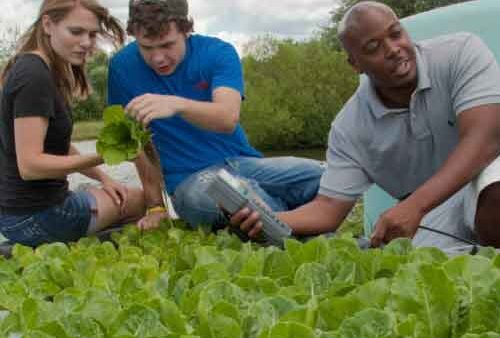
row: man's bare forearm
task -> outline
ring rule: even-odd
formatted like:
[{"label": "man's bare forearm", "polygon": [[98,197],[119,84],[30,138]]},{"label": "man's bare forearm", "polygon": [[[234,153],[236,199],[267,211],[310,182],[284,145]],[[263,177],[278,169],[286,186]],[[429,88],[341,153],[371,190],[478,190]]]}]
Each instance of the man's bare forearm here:
[{"label": "man's bare forearm", "polygon": [[314,200],[294,210],[285,212],[279,213],[278,217],[292,228],[294,234],[299,235],[312,235],[335,231],[345,219],[354,205],[356,201],[345,201],[328,197],[319,194]]}]

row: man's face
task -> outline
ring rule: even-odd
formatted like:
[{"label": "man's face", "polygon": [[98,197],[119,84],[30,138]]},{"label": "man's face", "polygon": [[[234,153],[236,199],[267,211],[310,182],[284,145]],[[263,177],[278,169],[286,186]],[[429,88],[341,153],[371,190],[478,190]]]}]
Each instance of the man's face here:
[{"label": "man's face", "polygon": [[170,21],[168,32],[154,37],[146,37],[142,30],[135,35],[139,48],[141,54],[146,63],[159,75],[170,75],[174,73],[177,67],[182,61],[185,55],[186,49],[186,34],[179,32],[175,23]]},{"label": "man's face", "polygon": [[417,80],[417,71],[415,50],[412,42],[407,33],[400,24],[399,21],[392,13],[378,10],[370,10],[363,13],[356,30],[347,33],[345,40],[345,45],[349,55],[349,61],[356,71],[366,74],[374,83],[377,88],[383,90],[398,89],[406,87],[415,87]]}]

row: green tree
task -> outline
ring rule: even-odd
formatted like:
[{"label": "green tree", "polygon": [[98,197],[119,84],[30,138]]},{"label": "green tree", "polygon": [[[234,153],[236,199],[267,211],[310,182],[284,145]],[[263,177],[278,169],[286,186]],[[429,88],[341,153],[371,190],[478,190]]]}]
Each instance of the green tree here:
[{"label": "green tree", "polygon": [[243,48],[243,54],[249,56],[254,59],[260,61],[273,57],[276,53],[280,45],[280,40],[270,34],[265,35],[256,37],[245,44]]},{"label": "green tree", "polygon": [[[433,9],[454,4],[466,2],[471,0],[407,0],[403,1],[399,0],[377,0],[380,2],[384,3],[392,8],[399,17],[402,18]],[[330,24],[324,27],[320,35],[323,42],[335,49],[340,49],[341,47],[337,37],[337,26],[340,21],[347,10],[355,4],[365,0],[340,0],[338,6],[331,13]]]},{"label": "green tree", "polygon": [[[17,43],[21,35],[21,31],[20,26],[16,25],[14,26],[6,26],[0,29],[0,68],[3,68],[4,65],[9,58],[14,55],[16,48]],[[2,23],[0,20],[0,26]]]},{"label": "green tree", "polygon": [[98,51],[92,58],[89,62],[87,66],[89,76],[93,89],[94,93],[105,99],[107,95],[107,70],[109,62],[109,58],[108,54],[102,51]]},{"label": "green tree", "polygon": [[73,116],[75,121],[88,120],[98,120],[102,118],[102,113],[106,106],[107,100],[107,69],[109,61],[109,56],[104,52],[99,50],[89,61],[87,65],[87,72],[92,88],[91,95],[85,100],[76,102],[73,108]]},{"label": "green tree", "polygon": [[344,53],[332,50],[317,40],[298,42],[290,40],[279,41],[271,36],[254,41],[254,48],[256,43],[260,46],[256,51],[274,51],[274,53],[260,53],[247,55],[243,60],[246,86],[246,96],[242,108],[241,120],[253,145],[261,149],[308,148],[325,146],[331,122],[344,103],[352,94],[357,84],[357,77],[346,62]]}]

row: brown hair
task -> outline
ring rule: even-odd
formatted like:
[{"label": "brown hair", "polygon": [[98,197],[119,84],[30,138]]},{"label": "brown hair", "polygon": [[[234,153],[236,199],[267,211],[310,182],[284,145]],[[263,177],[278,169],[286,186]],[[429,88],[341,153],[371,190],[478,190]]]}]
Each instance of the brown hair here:
[{"label": "brown hair", "polygon": [[141,1],[131,1],[129,19],[127,25],[127,34],[135,36],[141,29],[146,37],[156,37],[169,32],[169,23],[174,22],[179,32],[187,34],[193,31],[194,24],[192,19],[188,15],[188,8],[186,0],[174,0],[152,1],[143,0]]},{"label": "brown hair", "polygon": [[84,64],[77,66],[70,64],[59,56],[53,49],[50,43],[49,37],[45,34],[42,23],[42,17],[47,14],[52,22],[57,23],[63,20],[69,12],[79,5],[93,13],[98,19],[101,30],[99,34],[101,37],[112,42],[115,47],[121,46],[125,40],[125,33],[119,21],[110,15],[107,9],[99,4],[96,0],[44,0],[40,8],[38,18],[22,36],[19,41],[16,50],[16,54],[10,58],[2,72],[0,79],[2,85],[4,84],[9,70],[16,61],[17,57],[21,54],[41,50],[49,59],[51,70],[54,76],[56,86],[69,105],[75,98],[86,98],[90,92],[90,85],[86,77]]}]

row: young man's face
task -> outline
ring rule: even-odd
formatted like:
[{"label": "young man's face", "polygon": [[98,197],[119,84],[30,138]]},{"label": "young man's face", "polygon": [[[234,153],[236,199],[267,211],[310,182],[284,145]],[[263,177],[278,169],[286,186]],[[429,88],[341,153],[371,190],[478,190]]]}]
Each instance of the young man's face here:
[{"label": "young man's face", "polygon": [[365,13],[354,31],[348,34],[345,41],[352,66],[360,73],[365,73],[374,83],[377,88],[383,90],[387,90],[405,87],[415,87],[417,80],[417,71],[415,50],[413,44],[406,31],[400,24],[398,19],[391,13],[378,10],[372,10]]},{"label": "young man's face", "polygon": [[141,54],[146,63],[159,75],[170,75],[174,73],[177,67],[182,61],[185,55],[186,49],[186,34],[180,32],[174,22],[170,22],[168,32],[154,37],[146,37],[143,30],[140,31],[135,35],[139,48]]}]

